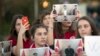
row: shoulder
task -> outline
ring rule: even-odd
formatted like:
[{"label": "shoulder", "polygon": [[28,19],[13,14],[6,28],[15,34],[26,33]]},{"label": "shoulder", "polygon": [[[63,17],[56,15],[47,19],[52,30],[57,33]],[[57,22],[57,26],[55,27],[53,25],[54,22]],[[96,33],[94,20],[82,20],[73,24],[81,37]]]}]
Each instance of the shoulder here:
[{"label": "shoulder", "polygon": [[15,37],[10,35],[8,39],[9,40],[16,40],[16,38]]},{"label": "shoulder", "polygon": [[9,40],[13,38],[13,36],[9,35],[8,34],[5,38],[5,40]]}]

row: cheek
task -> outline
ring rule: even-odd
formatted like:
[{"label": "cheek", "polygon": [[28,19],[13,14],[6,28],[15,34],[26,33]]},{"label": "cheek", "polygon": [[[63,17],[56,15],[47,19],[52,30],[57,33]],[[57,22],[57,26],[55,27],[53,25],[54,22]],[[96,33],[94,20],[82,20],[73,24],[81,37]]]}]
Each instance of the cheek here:
[{"label": "cheek", "polygon": [[89,26],[87,30],[86,30],[88,33],[89,34],[93,33],[92,32],[91,26],[90,28]]},{"label": "cheek", "polygon": [[71,22],[70,24],[67,24],[67,26],[71,26]]},{"label": "cheek", "polygon": [[78,31],[78,32],[80,36],[82,32],[79,28]]},{"label": "cheek", "polygon": [[43,23],[45,26],[49,26],[47,25],[49,24],[48,21],[44,21]]},{"label": "cheek", "polygon": [[49,21],[45,20],[44,19],[43,24],[45,24]]},{"label": "cheek", "polygon": [[20,28],[20,26],[15,26],[16,31],[19,32]]},{"label": "cheek", "polygon": [[67,26],[69,26],[70,28],[71,24],[72,23],[62,23],[62,25]]},{"label": "cheek", "polygon": [[35,42],[40,42],[41,40],[41,36],[35,36],[34,39]]},{"label": "cheek", "polygon": [[82,32],[82,29],[78,29],[78,32],[81,36]]}]

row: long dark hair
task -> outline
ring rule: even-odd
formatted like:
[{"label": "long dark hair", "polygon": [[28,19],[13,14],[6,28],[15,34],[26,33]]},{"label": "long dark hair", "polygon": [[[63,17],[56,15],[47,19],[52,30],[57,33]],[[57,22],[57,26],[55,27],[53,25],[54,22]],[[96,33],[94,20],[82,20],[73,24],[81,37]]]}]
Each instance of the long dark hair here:
[{"label": "long dark hair", "polygon": [[92,18],[91,18],[87,16],[84,16],[80,18],[77,23],[77,38],[81,38],[81,37],[78,31],[78,24],[80,20],[84,20],[88,21],[91,27],[93,32],[92,31],[92,35],[99,35],[98,30],[96,27],[96,25]]},{"label": "long dark hair", "polygon": [[[59,38],[59,36],[64,34],[63,31],[62,26],[62,22],[55,22],[54,25],[54,32],[56,36],[56,38]],[[75,30],[73,30],[72,26],[73,22],[67,31],[73,33],[75,33]]]},{"label": "long dark hair", "polygon": [[[11,24],[10,35],[16,38],[18,37],[18,33],[16,31],[15,26],[17,19],[20,19],[25,15],[19,14],[15,15],[14,14]],[[28,39],[30,36],[28,31],[26,31],[25,34]]]}]

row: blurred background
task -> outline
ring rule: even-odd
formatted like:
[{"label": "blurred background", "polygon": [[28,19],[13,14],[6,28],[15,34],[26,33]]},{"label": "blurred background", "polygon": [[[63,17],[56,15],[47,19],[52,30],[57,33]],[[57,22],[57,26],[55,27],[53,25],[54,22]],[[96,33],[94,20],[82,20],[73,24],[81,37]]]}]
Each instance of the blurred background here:
[{"label": "blurred background", "polygon": [[51,11],[52,9],[52,5],[55,4],[71,3],[75,3],[79,4],[79,9],[81,13],[83,16],[87,15],[92,17],[96,23],[96,24],[99,30],[100,28],[100,0],[0,0],[0,41],[4,39],[7,35],[9,35],[11,20],[12,20],[12,16],[16,14],[20,14],[20,13],[29,17],[30,23],[33,23],[31,22],[35,20],[33,19],[37,19],[39,15],[40,14],[44,12],[45,11]]}]

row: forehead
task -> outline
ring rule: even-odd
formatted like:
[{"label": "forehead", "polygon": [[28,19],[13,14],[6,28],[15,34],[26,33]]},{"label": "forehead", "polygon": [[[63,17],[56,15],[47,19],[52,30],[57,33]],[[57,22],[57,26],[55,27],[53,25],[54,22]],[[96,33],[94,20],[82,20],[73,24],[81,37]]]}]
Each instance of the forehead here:
[{"label": "forehead", "polygon": [[37,27],[36,32],[47,32],[46,28],[40,27],[42,28],[38,28]]},{"label": "forehead", "polygon": [[45,18],[50,17],[50,15],[48,14],[43,17]]},{"label": "forehead", "polygon": [[64,21],[61,23],[67,23],[68,22],[73,23],[70,21]]},{"label": "forehead", "polygon": [[21,21],[21,19],[17,19],[16,22],[16,23],[20,23]]},{"label": "forehead", "polygon": [[85,20],[80,20],[78,23],[78,25],[90,25],[89,21]]}]

